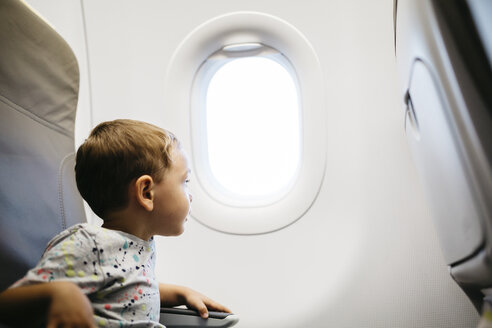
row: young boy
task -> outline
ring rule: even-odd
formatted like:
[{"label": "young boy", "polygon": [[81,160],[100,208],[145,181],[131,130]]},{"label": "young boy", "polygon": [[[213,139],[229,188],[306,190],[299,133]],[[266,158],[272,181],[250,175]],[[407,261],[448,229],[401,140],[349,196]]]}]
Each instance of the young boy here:
[{"label": "young boy", "polygon": [[207,308],[219,311],[230,312],[227,308],[188,288],[179,286],[160,284],[155,280],[154,272],[155,258],[153,235],[176,236],[183,233],[183,226],[189,213],[192,197],[187,188],[190,172],[187,159],[176,136],[151,124],[130,120],[116,120],[99,124],[77,151],[75,172],[78,190],[95,213],[104,220],[102,227],[85,224],[79,224],[64,231],[50,241],[38,265],[28,272],[26,276],[0,295],[0,317],[8,324],[21,326],[32,325],[34,319],[45,321],[49,327],[164,327],[158,323],[161,305],[166,306],[186,305],[199,311],[203,319],[208,316]]}]

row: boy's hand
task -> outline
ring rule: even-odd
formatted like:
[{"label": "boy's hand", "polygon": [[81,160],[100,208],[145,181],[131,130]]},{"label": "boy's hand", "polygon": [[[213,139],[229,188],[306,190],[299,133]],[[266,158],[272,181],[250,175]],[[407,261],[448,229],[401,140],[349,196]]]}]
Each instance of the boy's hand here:
[{"label": "boy's hand", "polygon": [[190,308],[197,310],[200,314],[201,317],[205,319],[208,318],[208,310],[215,310],[215,311],[231,313],[231,311],[226,307],[197,292],[189,288],[185,288],[184,295],[185,300],[186,304],[185,305]]},{"label": "boy's hand", "polygon": [[79,287],[74,284],[67,282],[52,282],[51,297],[51,301],[48,310],[46,328],[71,327],[86,327],[95,328],[92,306],[87,296],[83,294]]},{"label": "boy's hand", "polygon": [[226,307],[195,291],[189,288],[185,287],[167,284],[160,284],[159,289],[161,297],[161,304],[165,306],[171,306],[185,305],[189,308],[197,310],[202,318],[208,318],[208,310],[231,313],[232,311]]}]

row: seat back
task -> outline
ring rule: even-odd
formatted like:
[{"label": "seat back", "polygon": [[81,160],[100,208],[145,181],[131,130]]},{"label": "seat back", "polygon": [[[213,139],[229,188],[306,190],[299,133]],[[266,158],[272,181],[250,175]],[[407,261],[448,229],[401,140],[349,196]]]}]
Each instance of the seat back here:
[{"label": "seat back", "polygon": [[414,159],[428,197],[445,261],[449,266],[451,275],[467,294],[478,310],[482,307],[483,297],[492,286],[492,60],[492,2],[485,0],[397,0],[395,4],[395,38],[397,65],[400,82],[401,99],[405,104],[405,128]]},{"label": "seat back", "polygon": [[77,61],[70,47],[53,29],[20,0],[1,0],[0,5],[0,210],[0,290],[3,290],[25,274],[27,270],[35,265],[40,258],[48,241],[56,234],[67,227],[85,220],[83,203],[76,187],[74,175],[74,127],[79,85],[79,74]]}]

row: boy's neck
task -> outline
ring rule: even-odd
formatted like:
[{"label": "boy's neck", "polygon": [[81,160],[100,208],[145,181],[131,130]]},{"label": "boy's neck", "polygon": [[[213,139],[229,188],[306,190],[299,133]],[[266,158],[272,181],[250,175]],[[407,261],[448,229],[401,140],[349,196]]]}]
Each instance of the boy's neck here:
[{"label": "boy's neck", "polygon": [[122,210],[112,212],[104,218],[104,222],[102,227],[107,229],[121,231],[135,236],[143,240],[149,240],[153,236],[147,228],[144,222],[146,220],[139,215],[135,213],[131,213],[130,209],[127,208]]}]

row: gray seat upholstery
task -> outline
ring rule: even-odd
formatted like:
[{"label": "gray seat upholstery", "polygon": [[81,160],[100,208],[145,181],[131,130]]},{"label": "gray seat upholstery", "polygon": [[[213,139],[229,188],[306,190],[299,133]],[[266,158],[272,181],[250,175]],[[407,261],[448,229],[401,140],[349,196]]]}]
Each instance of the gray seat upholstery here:
[{"label": "gray seat upholstery", "polygon": [[397,0],[395,4],[395,45],[402,103],[405,103],[405,128],[414,159],[422,179],[432,211],[443,254],[451,275],[480,312],[484,297],[492,292],[492,76],[492,2],[488,0]]},{"label": "gray seat upholstery", "polygon": [[25,274],[27,270],[37,263],[48,241],[56,234],[67,227],[85,220],[83,204],[76,188],[74,176],[74,127],[79,85],[79,74],[77,61],[70,47],[53,29],[21,2],[16,0],[1,0],[0,5],[0,202],[0,289],[3,290]]}]

